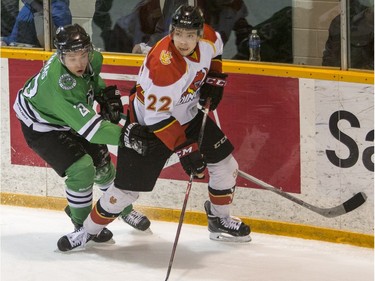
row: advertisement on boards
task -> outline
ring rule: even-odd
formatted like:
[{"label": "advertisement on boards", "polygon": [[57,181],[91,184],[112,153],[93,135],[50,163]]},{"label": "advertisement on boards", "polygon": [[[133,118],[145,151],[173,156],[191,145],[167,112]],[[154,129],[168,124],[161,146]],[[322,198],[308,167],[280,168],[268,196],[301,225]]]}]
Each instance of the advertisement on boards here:
[{"label": "advertisement on boards", "polygon": [[[291,78],[238,74],[229,74],[223,99],[216,111],[210,112],[209,116],[219,125],[235,147],[233,154],[238,162],[241,170],[282,189],[287,192],[300,193],[300,169],[300,127],[299,104],[299,87],[297,78]],[[22,165],[44,167],[49,167],[46,163],[28,147],[23,137],[18,120],[14,112],[10,111],[11,162],[15,165]],[[42,66],[42,61],[28,61],[9,59],[10,108],[12,108],[16,95],[27,79],[36,74]],[[123,95],[124,108],[126,113],[127,96],[133,86],[138,71],[138,67],[109,66],[104,64],[102,71],[102,76],[108,85],[116,84]],[[188,180],[187,176],[183,171],[175,155],[173,155],[167,163],[160,177],[175,180]],[[238,178],[237,186],[242,187],[257,188],[255,184],[250,183],[242,178]],[[110,147],[113,160],[116,164],[116,147]],[[20,72],[19,68],[25,70]],[[207,178],[203,180],[207,182]]]}]

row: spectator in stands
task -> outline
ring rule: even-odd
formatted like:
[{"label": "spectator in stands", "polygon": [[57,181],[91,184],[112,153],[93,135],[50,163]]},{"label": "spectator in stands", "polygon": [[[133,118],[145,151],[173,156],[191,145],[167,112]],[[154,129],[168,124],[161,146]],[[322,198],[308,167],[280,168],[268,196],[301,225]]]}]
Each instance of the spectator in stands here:
[{"label": "spectator in stands", "polygon": [[248,24],[246,18],[248,14],[247,8],[245,4],[242,0],[213,0],[209,1],[205,0],[198,0],[198,5],[202,10],[204,14],[205,22],[211,26],[217,31],[219,32],[222,38],[224,45],[228,42],[231,32],[234,31],[236,38],[237,47],[242,40],[247,39],[252,30],[252,26]]},{"label": "spectator in stands", "polygon": [[[43,0],[22,0],[24,5],[19,12],[12,30],[11,34],[7,37],[2,38],[2,45],[20,46],[40,47],[44,47],[43,37],[43,25],[36,22],[43,17]],[[72,23],[72,16],[69,8],[70,0],[52,0],[51,5],[52,20],[55,28]]]},{"label": "spectator in stands", "polygon": [[[107,51],[120,52],[145,53],[160,39],[169,33],[169,29],[171,16],[176,9],[183,4],[187,4],[187,0],[166,0],[162,8],[159,0],[141,0],[132,13],[119,19],[116,23],[110,37],[109,46]],[[247,8],[242,0],[198,0],[197,4],[204,13],[205,22],[213,27],[222,37],[224,44],[228,41],[232,30],[235,31],[237,45],[251,33],[251,27],[245,19],[248,13]]]},{"label": "spectator in stands", "polygon": [[159,0],[140,0],[131,13],[118,19],[115,24],[113,29],[111,32],[108,44],[106,44],[106,51],[131,53],[135,45],[143,42],[147,42],[160,26],[159,21],[162,21],[162,14]]},{"label": "spectator in stands", "polygon": [[[350,29],[349,36],[349,62],[348,66],[351,68],[364,69],[374,69],[374,11],[373,2],[371,5],[367,6],[362,5],[359,1],[352,0],[350,4],[350,18],[349,25]],[[341,36],[340,23],[340,15],[337,15],[332,21],[329,28],[329,35],[325,47],[322,64],[324,66],[332,66],[341,67],[341,44],[340,40]]]},{"label": "spectator in stands", "polygon": [[[287,6],[275,13],[268,19],[253,27],[253,28],[257,30],[261,40],[261,60],[267,62],[293,63],[292,40],[292,6]],[[241,42],[238,43],[237,54],[231,59],[244,60],[249,60],[249,52],[248,37],[244,37]]]},{"label": "spectator in stands", "polygon": [[9,36],[15,23],[19,10],[19,1],[17,0],[2,0],[1,3],[1,37],[5,37]]},{"label": "spectator in stands", "polygon": [[100,36],[103,40],[105,50],[108,50],[108,45],[112,30],[112,20],[109,12],[111,9],[113,4],[113,0],[96,0],[95,5],[95,12],[94,12],[92,24],[93,24],[93,28],[94,30],[94,25],[98,26],[100,29]]}]

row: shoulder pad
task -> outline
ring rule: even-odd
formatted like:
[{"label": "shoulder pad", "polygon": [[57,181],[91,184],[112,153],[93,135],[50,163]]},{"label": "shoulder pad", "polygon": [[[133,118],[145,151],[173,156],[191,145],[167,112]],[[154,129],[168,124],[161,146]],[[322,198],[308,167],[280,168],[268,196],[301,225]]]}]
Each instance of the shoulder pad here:
[{"label": "shoulder pad", "polygon": [[186,71],[187,64],[183,58],[176,49],[173,44],[171,38],[167,36],[157,43],[150,51],[147,57],[146,67],[149,69],[150,77],[154,84],[158,86],[167,86],[172,84],[179,80]]},{"label": "shoulder pad", "polygon": [[94,73],[99,74],[101,71],[103,61],[103,57],[101,53],[97,51],[94,50],[92,56],[91,65],[93,69]]},{"label": "shoulder pad", "polygon": [[206,24],[204,25],[203,38],[203,39],[207,40],[213,43],[215,43],[218,38],[214,29],[210,26]]}]

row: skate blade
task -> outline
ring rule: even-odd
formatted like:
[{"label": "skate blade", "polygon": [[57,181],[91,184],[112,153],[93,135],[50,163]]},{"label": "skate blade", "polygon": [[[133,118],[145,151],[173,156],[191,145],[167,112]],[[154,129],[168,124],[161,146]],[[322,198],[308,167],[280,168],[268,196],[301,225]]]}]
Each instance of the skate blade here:
[{"label": "skate blade", "polygon": [[150,227],[148,228],[144,231],[142,231],[146,234],[150,234],[149,235],[153,234],[153,233]]},{"label": "skate blade", "polygon": [[57,249],[53,252],[63,253],[61,254],[66,254],[84,251],[86,250],[99,248],[99,249],[103,247],[104,248],[110,246],[108,245],[112,245],[116,244],[116,241],[112,238],[105,242],[96,242],[92,240],[89,241],[83,245],[77,247],[73,249],[66,251],[62,251],[58,249]]},{"label": "skate blade", "polygon": [[53,252],[64,254],[68,254],[80,252],[85,251],[87,249],[91,248],[91,243],[93,244],[97,244],[97,243],[90,241],[88,242],[84,245],[79,246],[70,250],[64,251],[62,251],[58,249],[57,249]]},{"label": "skate blade", "polygon": [[243,243],[249,242],[253,239],[251,239],[250,235],[244,236],[232,236],[228,234],[222,233],[217,233],[211,232],[209,236],[210,239],[216,241],[226,242]]},{"label": "skate blade", "polygon": [[86,247],[78,247],[71,250],[65,251],[60,251],[58,248],[53,251],[56,253],[62,254],[64,255],[68,255],[74,253],[81,252],[86,250]]},{"label": "skate blade", "polygon": [[91,240],[87,243],[86,242],[86,246],[87,244],[92,245],[90,244],[96,245],[100,245],[104,244],[102,245],[114,244],[116,243],[114,239],[112,238],[104,242],[99,242]]},{"label": "skate blade", "polygon": [[138,235],[152,235],[153,233],[150,227],[145,230],[141,230],[134,228],[133,227],[132,232],[137,234]]}]

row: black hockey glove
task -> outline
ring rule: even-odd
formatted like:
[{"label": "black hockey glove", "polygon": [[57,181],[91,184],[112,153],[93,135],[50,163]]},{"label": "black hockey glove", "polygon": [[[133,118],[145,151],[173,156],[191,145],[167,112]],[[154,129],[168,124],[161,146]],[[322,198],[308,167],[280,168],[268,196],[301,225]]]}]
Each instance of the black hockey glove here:
[{"label": "black hockey glove", "polygon": [[221,100],[223,95],[224,87],[226,84],[226,78],[228,75],[224,73],[210,72],[209,72],[203,85],[201,86],[200,91],[200,96],[199,103],[204,107],[206,103],[207,98],[210,97],[211,99],[210,109],[211,111],[216,109]]},{"label": "black hockey glove", "polygon": [[181,145],[176,148],[175,151],[179,158],[180,158],[180,162],[182,166],[185,171],[189,176],[193,173],[195,177],[200,179],[204,178],[204,171],[206,167],[206,163],[200,152],[198,148],[198,144],[192,140],[188,140],[188,141]]},{"label": "black hockey glove", "polygon": [[158,141],[157,137],[153,133],[149,131],[147,126],[143,126],[137,123],[126,124],[122,129],[121,140],[121,145],[129,148],[135,150],[139,154],[143,156],[147,155],[150,151],[158,145],[160,141]]},{"label": "black hockey glove", "polygon": [[100,106],[100,115],[105,119],[111,122],[111,123],[118,124],[121,119],[121,113],[123,113],[123,106],[121,100],[121,95],[119,90],[118,90],[116,85],[112,85],[114,86],[109,86],[104,89],[103,90],[96,98],[96,99]]}]

